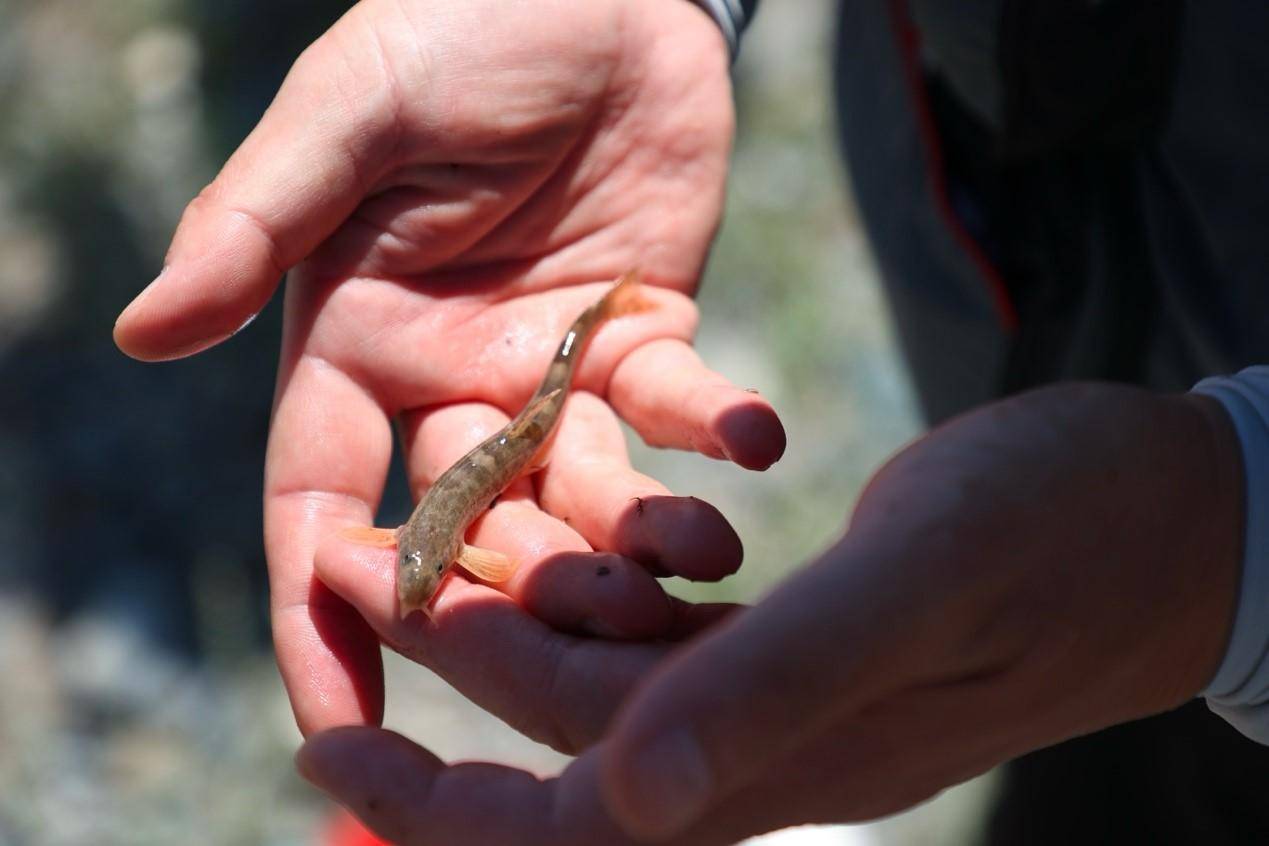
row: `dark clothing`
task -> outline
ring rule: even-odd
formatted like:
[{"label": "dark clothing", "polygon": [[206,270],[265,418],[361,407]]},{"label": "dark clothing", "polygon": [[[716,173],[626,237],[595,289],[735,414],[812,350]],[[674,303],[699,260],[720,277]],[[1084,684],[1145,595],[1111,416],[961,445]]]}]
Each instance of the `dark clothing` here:
[{"label": "dark clothing", "polygon": [[[841,131],[855,187],[928,418],[933,422],[1008,391],[1056,379],[1117,378],[1170,390],[1187,388],[1200,378],[1269,360],[1269,93],[1269,6],[1254,3],[1141,0],[1072,4],[1049,0],[911,0],[925,29],[919,29],[903,0],[853,0],[843,3],[838,68]],[[977,16],[982,26],[968,32],[963,19]],[[998,77],[988,85],[983,69],[995,65]],[[970,61],[989,48],[993,62]],[[949,20],[940,32],[938,11]]]},{"label": "dark clothing", "polygon": [[[1106,379],[1182,391],[1203,377],[1269,361],[1269,51],[1269,5],[1221,0],[1106,0],[1096,4],[1047,0],[846,0],[842,5],[837,61],[840,130],[857,198],[874,247],[923,410],[931,423],[1002,395],[1056,380]],[[990,843],[1269,843],[1269,748],[1256,746],[1198,704],[1036,753],[1010,765],[990,834]]]}]

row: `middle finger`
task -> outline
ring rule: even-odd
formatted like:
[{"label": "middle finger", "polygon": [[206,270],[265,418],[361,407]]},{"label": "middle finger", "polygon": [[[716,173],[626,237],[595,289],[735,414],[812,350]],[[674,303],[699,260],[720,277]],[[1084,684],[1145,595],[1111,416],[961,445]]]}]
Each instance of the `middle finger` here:
[{"label": "middle finger", "polygon": [[546,470],[537,478],[540,503],[553,514],[569,515],[571,523],[594,547],[613,550],[640,562],[657,574],[671,574],[702,581],[718,580],[738,570],[744,553],[738,535],[716,507],[693,497],[676,497],[660,482],[635,470],[630,464],[625,437],[613,409],[592,393],[578,391],[571,396]]}]

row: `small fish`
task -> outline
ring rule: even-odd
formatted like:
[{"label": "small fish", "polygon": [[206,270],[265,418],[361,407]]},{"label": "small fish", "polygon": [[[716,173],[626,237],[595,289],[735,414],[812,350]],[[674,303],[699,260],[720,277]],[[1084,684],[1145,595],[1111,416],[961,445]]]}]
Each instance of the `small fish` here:
[{"label": "small fish", "polygon": [[537,391],[514,419],[447,469],[430,487],[405,524],[396,530],[354,527],[340,533],[346,538],[360,543],[398,548],[397,589],[401,618],[416,609],[426,612],[448,568],[456,562],[482,580],[493,582],[506,581],[514,571],[514,563],[503,553],[467,545],[463,539],[469,526],[519,476],[539,470],[562,411],[577,363],[593,331],[606,320],[647,309],[636,272],[626,273],[600,300],[583,311],[567,332]]}]

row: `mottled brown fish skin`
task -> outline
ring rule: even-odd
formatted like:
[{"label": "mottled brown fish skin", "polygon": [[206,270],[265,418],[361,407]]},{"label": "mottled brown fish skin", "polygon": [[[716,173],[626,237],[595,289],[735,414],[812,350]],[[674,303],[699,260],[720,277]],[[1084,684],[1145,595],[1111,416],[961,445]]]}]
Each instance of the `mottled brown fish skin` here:
[{"label": "mottled brown fish skin", "polygon": [[513,420],[446,470],[427,491],[404,526],[399,530],[397,588],[401,614],[428,606],[449,566],[459,555],[468,526],[488,508],[493,499],[527,469],[557,426],[578,361],[593,330],[605,320],[633,309],[638,281],[634,274],[626,274],[600,300],[586,309],[570,327],[535,394]]}]

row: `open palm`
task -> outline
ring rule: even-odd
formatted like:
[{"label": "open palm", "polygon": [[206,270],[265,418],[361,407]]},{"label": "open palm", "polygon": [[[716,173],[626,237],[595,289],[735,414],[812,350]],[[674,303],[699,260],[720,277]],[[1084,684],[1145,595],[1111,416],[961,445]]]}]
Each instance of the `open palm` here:
[{"label": "open palm", "polygon": [[740,543],[719,513],[702,502],[678,498],[629,467],[616,413],[656,445],[688,448],[757,469],[771,464],[783,449],[783,433],[768,403],[706,369],[688,345],[695,326],[694,288],[720,213],[732,125],[725,48],[708,18],[681,0],[516,3],[365,0],[301,56],[261,123],[182,218],[163,275],[122,314],[115,335],[121,347],[139,358],[162,359],[196,352],[229,336],[264,306],[282,272],[289,271],[284,342],[266,472],[265,530],[278,658],[302,730],[380,719],[383,693],[377,637],[355,611],[313,577],[317,543],[341,527],[373,521],[393,444],[390,420],[398,420],[415,495],[452,461],[507,419],[531,393],[566,325],[622,271],[641,267],[656,308],[604,327],[583,362],[548,471],[515,484],[478,525],[473,542],[506,551],[521,565],[506,591],[548,623],[610,636],[649,636],[672,629],[676,607],[659,591],[653,572],[717,579],[740,565]]}]

